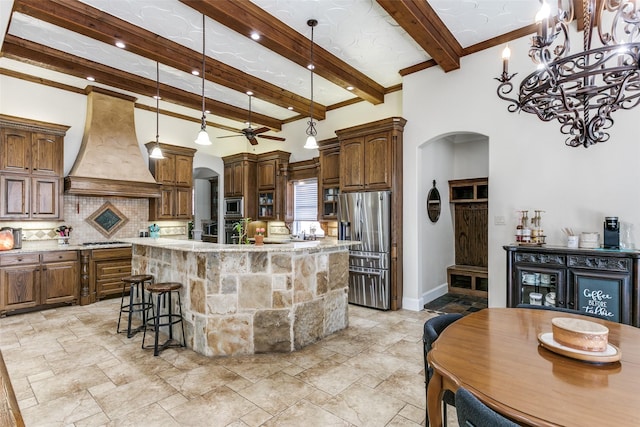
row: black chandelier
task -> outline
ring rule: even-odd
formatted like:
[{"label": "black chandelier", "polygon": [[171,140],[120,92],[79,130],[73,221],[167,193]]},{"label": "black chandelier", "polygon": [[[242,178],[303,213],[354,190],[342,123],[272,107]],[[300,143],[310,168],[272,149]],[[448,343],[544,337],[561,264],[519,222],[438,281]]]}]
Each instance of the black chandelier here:
[{"label": "black chandelier", "polygon": [[[611,114],[619,109],[628,110],[640,104],[640,81],[639,66],[640,44],[640,11],[636,6],[636,0],[583,0],[584,19],[583,34],[584,51],[570,56],[569,32],[568,27],[574,17],[573,0],[558,0],[557,14],[553,15],[546,1],[542,0],[542,7],[535,20],[539,25],[537,35],[533,36],[529,56],[539,68],[521,81],[517,99],[507,96],[514,90],[511,80],[516,74],[508,74],[508,64],[510,52],[507,45],[503,53],[503,73],[497,79],[500,83],[496,92],[500,98],[511,103],[508,107],[509,112],[522,111],[535,114],[543,121],[559,120],[561,132],[568,136],[565,142],[570,147],[585,146],[607,141],[610,137],[607,131],[614,123]],[[591,49],[591,42],[596,30],[602,46]],[[605,31],[605,22],[609,25]]]}]

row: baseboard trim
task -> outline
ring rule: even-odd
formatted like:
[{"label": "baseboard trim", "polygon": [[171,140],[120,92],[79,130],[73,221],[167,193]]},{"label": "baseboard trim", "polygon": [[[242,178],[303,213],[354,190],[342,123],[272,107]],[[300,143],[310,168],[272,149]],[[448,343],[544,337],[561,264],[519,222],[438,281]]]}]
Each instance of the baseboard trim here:
[{"label": "baseboard trim", "polygon": [[448,282],[440,285],[435,288],[430,290],[422,295],[421,298],[403,298],[402,303],[402,308],[407,310],[414,311],[419,311],[423,310],[425,304],[434,300],[448,293]]}]

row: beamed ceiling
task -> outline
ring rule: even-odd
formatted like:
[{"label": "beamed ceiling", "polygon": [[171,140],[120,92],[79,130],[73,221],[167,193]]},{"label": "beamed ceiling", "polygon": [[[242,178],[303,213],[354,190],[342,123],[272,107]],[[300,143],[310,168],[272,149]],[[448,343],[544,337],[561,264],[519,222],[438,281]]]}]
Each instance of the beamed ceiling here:
[{"label": "beamed ceiling", "polygon": [[[308,118],[310,110],[310,30],[307,19],[319,21],[314,30],[314,118],[323,121],[327,111],[357,102],[384,103],[384,94],[402,89],[402,76],[430,67],[439,67],[444,72],[453,72],[461,66],[460,57],[534,33],[533,18],[539,7],[539,0],[160,0],[0,0],[0,27],[3,31],[0,72],[6,75],[81,92],[88,83],[85,79],[91,75],[97,86],[151,98],[156,92],[156,60],[159,64],[159,76],[163,113],[178,105],[184,118],[199,122],[202,103],[202,79],[191,72],[202,69],[202,16],[205,15],[205,93],[208,125],[227,131],[238,131],[249,117],[247,91],[253,91],[251,123],[278,131],[285,123]],[[155,104],[148,103],[137,107],[155,109]],[[124,49],[114,46],[118,40],[126,43]],[[250,37],[254,31],[261,36],[257,42]],[[27,73],[19,64],[30,64]]]}]

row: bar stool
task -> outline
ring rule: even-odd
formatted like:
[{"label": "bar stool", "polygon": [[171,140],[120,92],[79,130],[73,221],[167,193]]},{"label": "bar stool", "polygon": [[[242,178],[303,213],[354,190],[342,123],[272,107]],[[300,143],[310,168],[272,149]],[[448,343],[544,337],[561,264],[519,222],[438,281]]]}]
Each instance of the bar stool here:
[{"label": "bar stool", "polygon": [[[138,332],[146,328],[148,315],[148,311],[154,309],[151,303],[145,301],[144,294],[144,283],[153,281],[153,275],[139,274],[121,278],[123,283],[122,292],[121,304],[117,328],[117,333],[121,333],[120,328],[121,318],[123,313],[127,313],[127,337],[130,338]],[[142,313],[142,325],[132,330],[132,318],[134,313]],[[126,297],[127,284],[129,288],[129,297],[127,301]]]},{"label": "bar stool", "polygon": [[[149,294],[148,298],[148,302],[153,304],[153,296],[157,296],[157,301],[155,307],[153,307],[155,315],[149,319],[148,325],[154,329],[154,345],[145,346],[146,332],[146,328],[143,335],[142,349],[147,349],[154,348],[154,356],[158,356],[161,350],[171,347],[186,347],[186,342],[183,321],[180,295],[179,291],[182,287],[182,283],[172,282],[165,282],[163,283],[155,283],[146,285],[146,289]],[[163,344],[159,345],[159,335],[160,327],[169,326],[169,337]],[[176,341],[173,337],[173,325],[180,323],[182,331],[182,342]],[[172,294],[176,292],[178,299],[178,313],[173,313]]]}]

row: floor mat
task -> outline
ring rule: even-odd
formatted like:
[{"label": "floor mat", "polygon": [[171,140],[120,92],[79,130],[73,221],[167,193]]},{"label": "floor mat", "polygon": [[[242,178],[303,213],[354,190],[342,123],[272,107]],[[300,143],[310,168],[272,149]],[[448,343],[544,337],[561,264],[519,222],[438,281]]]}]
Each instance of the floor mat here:
[{"label": "floor mat", "polygon": [[426,310],[445,313],[459,313],[466,315],[480,310],[487,307],[487,299],[479,297],[457,294],[448,293],[424,305],[424,309]]}]

